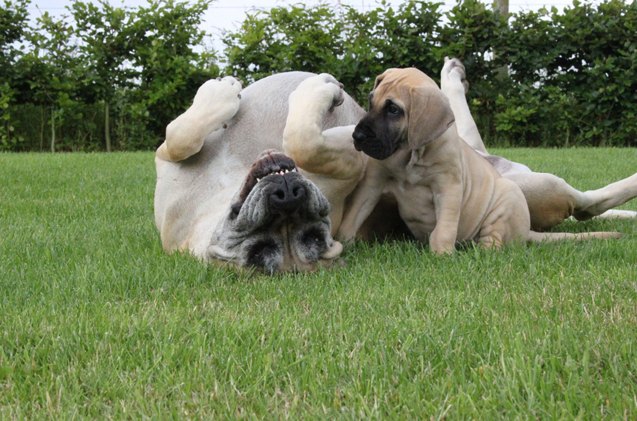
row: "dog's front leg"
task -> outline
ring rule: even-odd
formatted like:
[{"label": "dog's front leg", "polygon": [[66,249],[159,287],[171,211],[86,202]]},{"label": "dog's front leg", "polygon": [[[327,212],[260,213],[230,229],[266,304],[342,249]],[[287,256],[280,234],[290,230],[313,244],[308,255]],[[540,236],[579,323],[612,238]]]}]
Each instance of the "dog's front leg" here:
[{"label": "dog's front leg", "polygon": [[166,129],[166,139],[157,150],[156,157],[168,161],[177,162],[185,159],[199,152],[203,146],[205,137],[212,132],[223,128],[225,123],[233,117],[239,109],[240,99],[241,83],[233,77],[226,77],[219,80],[210,80],[204,83],[198,90],[192,104],[188,109],[169,124]]},{"label": "dog's front leg", "polygon": [[454,252],[458,234],[459,223],[461,214],[462,198],[462,185],[453,185],[451,186],[445,186],[443,191],[440,189],[434,189],[434,203],[436,218],[436,225],[429,237],[429,245],[431,250],[436,254],[450,254]]},{"label": "dog's front leg", "polygon": [[283,135],[283,152],[294,160],[297,166],[308,172],[325,176],[338,180],[351,180],[355,183],[359,180],[364,169],[366,158],[353,147],[352,134],[355,126],[338,127],[322,131],[325,117],[343,102],[344,96],[342,85],[335,78],[328,74],[321,74],[305,79],[289,96],[289,111]]},{"label": "dog's front leg", "polygon": [[344,215],[336,236],[337,239],[344,243],[349,243],[353,241],[364,222],[365,222],[379,202],[382,195],[387,178],[382,168],[373,161],[370,161],[363,179],[354,191],[349,199]]}]

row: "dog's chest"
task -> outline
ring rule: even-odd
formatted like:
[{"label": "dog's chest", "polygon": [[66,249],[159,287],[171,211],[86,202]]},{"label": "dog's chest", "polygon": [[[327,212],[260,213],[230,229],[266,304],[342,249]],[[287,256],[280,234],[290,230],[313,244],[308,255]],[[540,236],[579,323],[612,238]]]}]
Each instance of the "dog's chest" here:
[{"label": "dog's chest", "polygon": [[436,224],[436,217],[434,205],[434,194],[428,186],[411,183],[408,179],[403,180],[397,180],[391,184],[390,189],[396,198],[399,205],[399,212],[402,218],[409,228],[412,233],[419,239],[424,240],[433,230]]}]

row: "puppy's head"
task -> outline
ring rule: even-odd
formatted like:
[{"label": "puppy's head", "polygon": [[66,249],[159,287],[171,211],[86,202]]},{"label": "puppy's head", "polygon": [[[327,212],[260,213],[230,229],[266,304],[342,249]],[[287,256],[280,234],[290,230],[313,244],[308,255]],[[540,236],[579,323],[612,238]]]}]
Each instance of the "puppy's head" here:
[{"label": "puppy's head", "polygon": [[414,68],[389,69],[377,77],[369,101],[369,111],[357,125],[353,134],[355,148],[380,161],[389,157],[399,148],[417,149],[440,137],[454,121],[454,117],[446,98],[435,82],[422,72]]},{"label": "puppy's head", "polygon": [[252,166],[233,202],[229,208],[227,215],[217,228],[208,251],[211,258],[223,260],[242,266],[255,267],[269,273],[284,271],[303,271],[313,269],[320,264],[331,262],[339,256],[342,251],[342,245],[333,239],[330,232],[329,202],[314,184],[298,172],[292,159],[279,152],[269,150],[262,153]]}]

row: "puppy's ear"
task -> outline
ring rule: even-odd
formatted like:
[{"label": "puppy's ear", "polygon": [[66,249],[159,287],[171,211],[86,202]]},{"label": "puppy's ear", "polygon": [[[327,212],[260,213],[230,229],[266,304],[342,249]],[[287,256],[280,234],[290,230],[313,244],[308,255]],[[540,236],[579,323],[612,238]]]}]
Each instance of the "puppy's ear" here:
[{"label": "puppy's ear", "polygon": [[387,75],[392,72],[396,70],[398,70],[394,68],[391,68],[387,69],[381,74],[376,77],[373,90],[374,89],[375,90]]},{"label": "puppy's ear", "polygon": [[390,70],[386,70],[386,71],[376,77],[374,85],[373,90],[375,90],[385,77],[387,73]]},{"label": "puppy's ear", "polygon": [[411,87],[409,91],[410,101],[408,115],[408,142],[411,149],[417,149],[438,138],[449,128],[454,121],[454,116],[446,97],[438,87],[423,86]]}]

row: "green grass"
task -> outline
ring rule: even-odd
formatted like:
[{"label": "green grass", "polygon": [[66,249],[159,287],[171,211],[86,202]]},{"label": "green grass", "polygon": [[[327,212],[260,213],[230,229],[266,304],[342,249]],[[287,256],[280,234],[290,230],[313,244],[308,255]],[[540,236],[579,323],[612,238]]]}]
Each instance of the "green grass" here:
[{"label": "green grass", "polygon": [[[225,417],[274,418],[450,418],[501,419],[529,418],[632,419],[637,418],[637,221],[596,221],[562,224],[561,230],[618,230],[626,234],[619,240],[515,246],[496,252],[468,248],[448,257],[433,257],[426,248],[412,243],[358,244],[345,253],[346,265],[313,273],[269,277],[212,265],[207,267],[185,255],[164,255],[153,222],[154,165],[151,153],[0,155],[0,419],[79,418],[205,418]],[[543,171],[556,172],[580,189],[594,188],[636,172],[636,149],[596,149],[550,150],[508,149],[497,151]],[[637,210],[637,200],[623,207]]]}]

